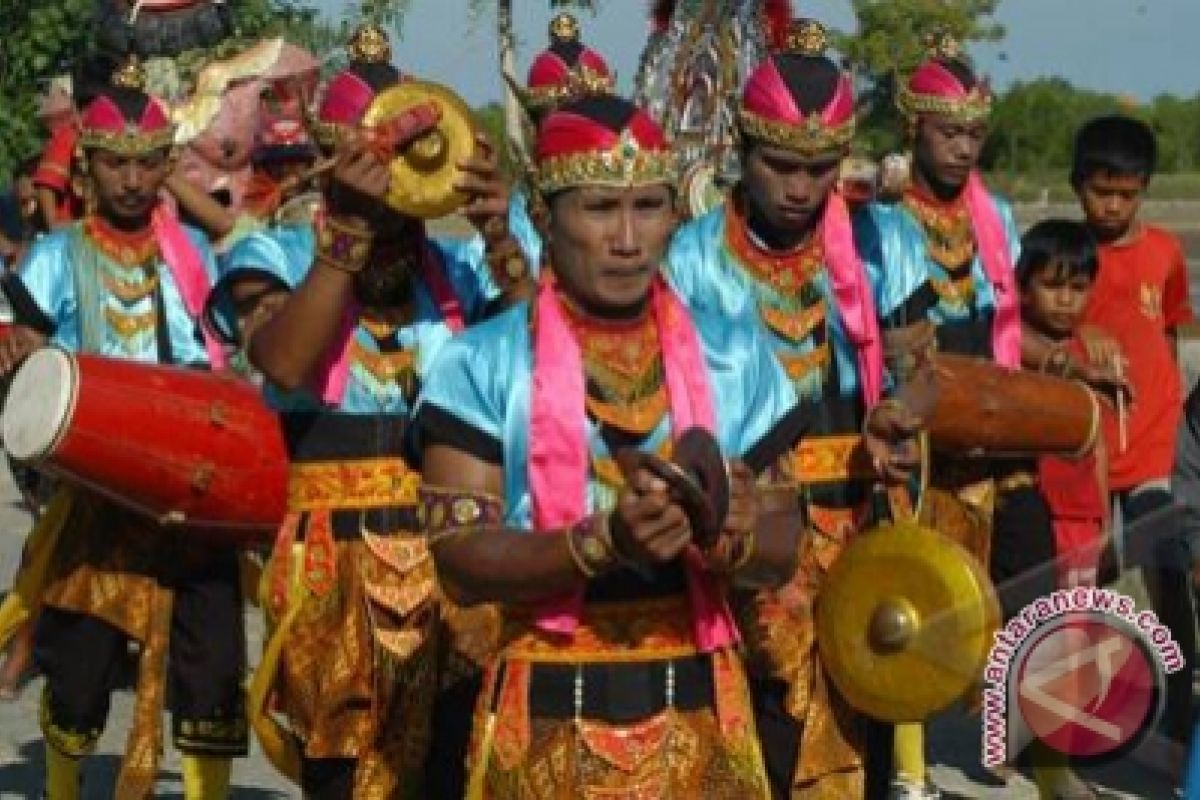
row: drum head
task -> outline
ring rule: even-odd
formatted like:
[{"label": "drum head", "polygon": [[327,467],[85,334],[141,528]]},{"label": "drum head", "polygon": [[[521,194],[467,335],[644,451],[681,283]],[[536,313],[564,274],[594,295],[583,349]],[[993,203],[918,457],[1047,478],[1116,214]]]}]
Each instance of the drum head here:
[{"label": "drum head", "polygon": [[11,384],[0,420],[0,429],[5,449],[15,460],[28,462],[40,460],[53,451],[74,410],[77,382],[75,363],[69,354],[57,348],[44,348],[32,353],[17,371]]}]

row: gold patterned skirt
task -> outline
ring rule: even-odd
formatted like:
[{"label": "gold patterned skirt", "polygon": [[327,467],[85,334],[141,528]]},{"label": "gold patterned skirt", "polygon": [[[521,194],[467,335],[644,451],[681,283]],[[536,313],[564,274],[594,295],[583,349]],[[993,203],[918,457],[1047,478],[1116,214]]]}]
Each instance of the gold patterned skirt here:
[{"label": "gold patterned skirt", "polygon": [[[653,713],[631,722],[614,722],[593,714],[543,716],[531,712],[531,692],[546,691],[536,683],[539,665],[573,666],[578,672],[591,665],[616,664],[633,668],[699,656],[692,642],[690,610],[685,599],[670,599],[587,604],[580,628],[569,642],[549,638],[532,627],[527,619],[510,618],[505,655],[487,669],[474,726],[469,763],[468,800],[546,800],[670,798],[752,799],[769,797],[748,691],[739,655],[726,649],[700,658],[712,673],[713,701],[711,707],[684,710],[667,703]],[[575,691],[582,693],[582,677]]]},{"label": "gold patterned skirt", "polygon": [[813,534],[801,538],[796,574],[786,586],[774,591],[760,592],[739,607],[739,622],[746,644],[750,669],[755,673],[784,681],[787,686],[785,709],[800,728],[798,755],[792,779],[791,797],[839,799],[863,796],[865,782],[862,719],[843,700],[821,666],[816,638],[815,609],[827,573],[852,536],[864,526],[866,509],[828,509],[809,505]]},{"label": "gold patterned skirt", "polygon": [[[307,759],[357,759],[355,798],[391,798],[413,793],[419,785],[428,746],[435,678],[432,632],[435,619],[433,566],[422,536],[404,533],[381,537],[366,533],[360,539],[334,542],[329,510],[290,515],[263,575],[267,610],[276,625],[298,595],[302,604],[285,634],[271,688],[274,707],[285,715]],[[297,575],[304,591],[288,596],[289,575]],[[296,543],[301,525],[304,529],[303,543]]]}]

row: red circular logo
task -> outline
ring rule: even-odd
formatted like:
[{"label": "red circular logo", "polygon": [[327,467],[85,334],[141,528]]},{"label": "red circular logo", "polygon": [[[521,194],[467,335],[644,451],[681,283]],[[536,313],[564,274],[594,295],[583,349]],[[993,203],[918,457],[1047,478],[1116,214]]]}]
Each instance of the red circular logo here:
[{"label": "red circular logo", "polygon": [[1129,746],[1150,726],[1159,709],[1159,675],[1154,661],[1139,638],[1108,618],[1093,614],[1075,614],[1052,622],[1030,642],[1016,671],[1018,708],[1025,723],[1037,738],[1064,754],[1081,757],[1102,757]]}]

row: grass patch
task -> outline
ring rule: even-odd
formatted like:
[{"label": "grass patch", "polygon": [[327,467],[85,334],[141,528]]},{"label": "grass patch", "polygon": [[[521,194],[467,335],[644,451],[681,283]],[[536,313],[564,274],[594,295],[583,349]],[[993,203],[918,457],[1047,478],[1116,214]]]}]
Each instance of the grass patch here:
[{"label": "grass patch", "polygon": [[[1068,182],[1066,171],[1036,175],[1027,174],[995,173],[988,175],[989,182],[1001,193],[1017,202],[1028,202],[1041,201],[1044,197],[1050,202],[1075,202],[1075,196]],[[1173,173],[1157,175],[1151,182],[1147,199],[1161,201],[1200,200],[1200,173]]]}]

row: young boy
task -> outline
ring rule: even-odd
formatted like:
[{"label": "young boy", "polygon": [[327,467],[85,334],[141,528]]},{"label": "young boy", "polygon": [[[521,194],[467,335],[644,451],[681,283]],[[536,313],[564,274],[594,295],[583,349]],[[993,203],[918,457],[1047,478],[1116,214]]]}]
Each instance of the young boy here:
[{"label": "young boy", "polygon": [[[1104,482],[1093,457],[1074,460],[1046,457],[1004,478],[997,510],[992,575],[1001,587],[1006,616],[1016,613],[1027,603],[1058,588],[1096,583],[1101,530],[1105,515]],[[1073,362],[1087,363],[1094,372],[1116,373],[1119,354],[1111,349],[1089,353],[1075,337],[1099,271],[1097,242],[1086,224],[1053,218],[1034,225],[1024,236],[1016,271],[1021,300],[1021,314],[1024,325],[1051,344],[1037,369],[1076,378]],[[1057,561],[1057,570],[1030,572],[1049,561]]]},{"label": "young boy", "polygon": [[[1077,460],[1045,456],[1014,470],[999,481],[990,572],[998,588],[1005,619],[1015,616],[1025,606],[1059,588],[1095,584],[1107,508],[1102,441],[1094,454]],[[1022,322],[1026,330],[1044,339],[1049,346],[1041,362],[1027,367],[1078,379],[1085,369],[1092,374],[1113,374],[1119,353],[1113,348],[1086,348],[1076,335],[1099,269],[1097,242],[1086,224],[1053,218],[1034,225],[1021,240],[1021,254],[1015,268],[1020,293]],[[1090,791],[1068,766],[1065,757],[1037,743],[1028,752],[1043,797],[1091,797]]]},{"label": "young boy", "polygon": [[[1173,557],[1177,537],[1162,536],[1163,525],[1176,521],[1177,514],[1155,514],[1172,505],[1170,483],[1183,398],[1179,373],[1173,352],[1175,327],[1192,319],[1186,265],[1181,245],[1170,233],[1137,220],[1141,202],[1156,167],[1157,143],[1148,125],[1125,116],[1107,116],[1090,121],[1077,133],[1071,179],[1089,226],[1099,241],[1100,270],[1082,321],[1110,332],[1121,353],[1133,400],[1126,414],[1107,414],[1104,423],[1110,489],[1122,519],[1122,545],[1126,566],[1141,566],[1152,605],[1162,622],[1170,628],[1190,667],[1168,677],[1166,727],[1171,740],[1184,743],[1190,734],[1191,674],[1195,646],[1186,565]],[[1138,521],[1153,514],[1154,522],[1139,528]]]}]

